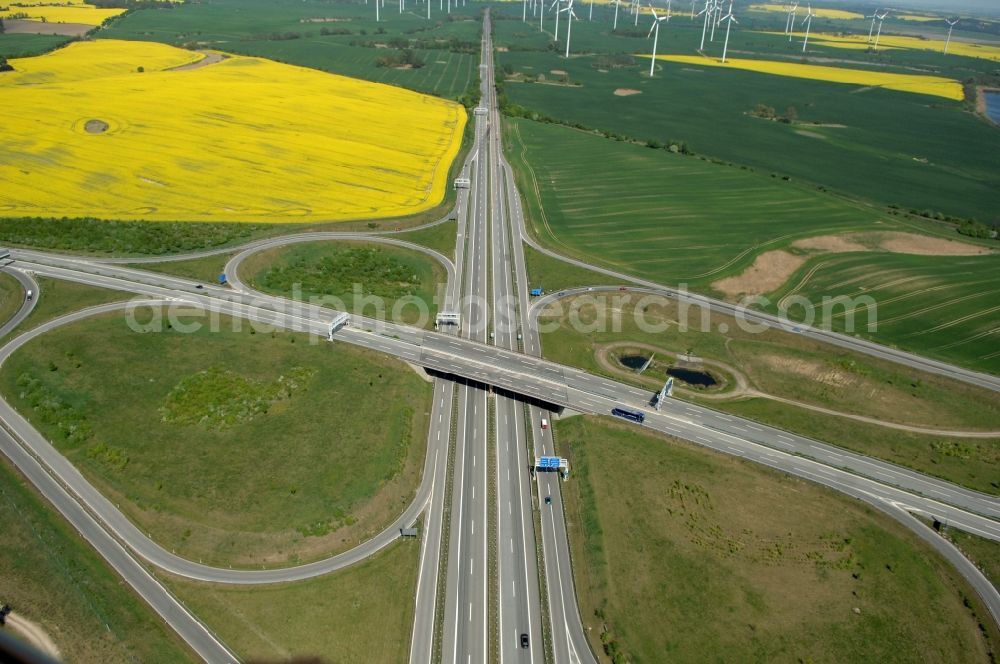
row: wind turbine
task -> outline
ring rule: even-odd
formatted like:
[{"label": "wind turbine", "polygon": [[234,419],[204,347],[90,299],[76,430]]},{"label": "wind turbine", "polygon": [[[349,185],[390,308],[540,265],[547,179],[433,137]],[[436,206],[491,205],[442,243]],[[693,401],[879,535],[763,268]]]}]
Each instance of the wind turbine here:
[{"label": "wind turbine", "polygon": [[797,11],[799,3],[795,2],[789,5],[790,9],[788,15],[786,19],[786,25],[785,34],[790,34],[793,28],[795,15]]},{"label": "wind turbine", "polygon": [[381,2],[381,0],[375,0],[374,5],[375,3],[376,13],[376,22],[380,22],[380,14],[379,9]]},{"label": "wind turbine", "polygon": [[799,7],[799,2],[795,2],[791,7],[786,24],[787,26],[787,32],[790,44],[792,42],[794,34],[794,27],[797,11]]},{"label": "wind turbine", "polygon": [[705,38],[707,33],[707,28],[709,20],[712,0],[706,0],[704,9],[697,15],[705,14],[705,18],[699,51],[703,51],[704,49]]},{"label": "wind turbine", "polygon": [[961,19],[957,18],[953,21],[945,19],[946,23],[948,23],[949,27],[946,43],[944,49],[944,54],[947,55],[953,28]]},{"label": "wind turbine", "polygon": [[614,22],[613,31],[616,31],[617,27],[619,7],[620,3],[620,0],[615,0],[615,7]]},{"label": "wind turbine", "polygon": [[879,26],[878,30],[874,44],[874,51],[877,52],[878,45],[884,19],[888,16],[890,10],[886,10],[885,12],[877,17],[879,21]]},{"label": "wind turbine", "polygon": [[807,5],[807,14],[803,21],[806,25],[806,30],[805,37],[803,45],[803,53],[805,53],[807,46],[811,28],[811,20],[815,14],[811,11],[811,5]]},{"label": "wind turbine", "polygon": [[721,0],[714,0],[713,7],[711,11],[712,17],[712,27],[710,37],[710,41],[714,42],[714,36],[716,28],[719,22],[719,17],[721,10]]},{"label": "wind turbine", "polygon": [[656,13],[654,8],[651,7],[651,11],[654,19],[653,23],[647,36],[647,40],[650,35],[654,35],[654,41],[650,69],[650,78],[654,77],[654,71],[655,63],[658,41],[659,29],[661,22],[669,21],[670,17],[670,9],[669,0],[668,1],[668,9],[666,15],[661,17]]},{"label": "wind turbine", "polygon": [[589,5],[589,12],[588,21],[592,22],[593,14],[594,0],[590,0]]},{"label": "wind turbine", "polygon": [[726,35],[722,59],[722,63],[726,63],[726,57],[727,53],[729,36],[732,23],[734,22],[738,23],[734,16],[732,11],[733,7],[733,0],[730,0],[730,4],[728,14],[721,20],[727,23]]},{"label": "wind turbine", "polygon": [[567,40],[565,56],[568,60],[570,50],[571,28],[573,19],[578,19],[572,9],[574,0],[568,0],[566,7],[558,11],[561,12],[567,12]]},{"label": "wind turbine", "polygon": [[874,31],[875,22],[878,16],[878,8],[876,8],[871,16],[867,16],[864,18],[871,18],[872,20],[870,25],[870,29],[868,37],[868,41],[869,45],[872,41],[872,38]]},{"label": "wind turbine", "polygon": [[526,22],[528,0],[523,0],[522,22]]},{"label": "wind turbine", "polygon": [[635,19],[634,24],[637,28],[639,16],[641,12],[641,8],[639,0],[633,0],[634,12]]},{"label": "wind turbine", "polygon": [[562,11],[558,9],[558,5],[563,1],[561,0],[553,0],[552,4],[550,5],[549,10],[556,8],[555,15],[556,13],[556,24],[554,37],[554,41],[558,42],[559,24],[559,16]]}]

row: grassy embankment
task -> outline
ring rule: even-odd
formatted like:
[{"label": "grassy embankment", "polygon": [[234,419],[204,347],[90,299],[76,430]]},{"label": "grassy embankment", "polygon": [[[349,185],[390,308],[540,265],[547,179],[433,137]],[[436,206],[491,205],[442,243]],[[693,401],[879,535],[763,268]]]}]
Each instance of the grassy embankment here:
[{"label": "grassy embankment", "polygon": [[9,604],[16,614],[39,624],[67,659],[80,664],[139,661],[153,663],[195,662],[196,657],[144,602],[136,596],[76,532],[29,486],[4,458],[0,463],[0,530],[3,534],[4,555],[0,559],[0,602]]}]

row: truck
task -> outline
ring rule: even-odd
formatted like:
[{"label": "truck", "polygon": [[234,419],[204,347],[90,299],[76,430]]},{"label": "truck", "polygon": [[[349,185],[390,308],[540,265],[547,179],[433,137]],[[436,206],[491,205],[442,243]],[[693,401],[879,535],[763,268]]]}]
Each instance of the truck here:
[{"label": "truck", "polygon": [[547,419],[542,417],[541,422],[541,430],[545,430],[549,428],[549,423]]}]

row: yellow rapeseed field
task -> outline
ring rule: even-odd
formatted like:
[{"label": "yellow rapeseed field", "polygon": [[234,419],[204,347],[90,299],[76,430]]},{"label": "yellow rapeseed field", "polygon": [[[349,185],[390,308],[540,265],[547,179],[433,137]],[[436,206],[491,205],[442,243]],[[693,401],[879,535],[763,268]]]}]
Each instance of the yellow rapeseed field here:
[{"label": "yellow rapeseed field", "polygon": [[733,68],[775,75],[840,83],[871,87],[879,87],[892,90],[937,96],[960,101],[965,98],[961,83],[944,77],[902,74],[765,60],[735,59],[729,58],[724,65],[718,60],[697,56],[658,55],[657,59],[687,64]]},{"label": "yellow rapeseed field", "polygon": [[[945,39],[928,39],[916,37],[882,34],[879,40],[879,49],[907,49],[937,51],[943,53],[945,44]],[[870,45],[867,34],[833,35],[822,33],[811,33],[810,43],[834,48],[857,49],[868,49]],[[949,48],[949,55],[958,55],[1000,61],[1000,44],[994,45],[962,42],[952,38]],[[800,40],[804,37],[804,33],[795,33],[795,38]],[[770,32],[774,35],[783,35],[783,33]]]},{"label": "yellow rapeseed field", "polygon": [[[818,18],[822,18],[844,20],[852,20],[865,18],[863,14],[843,10],[814,8],[812,13]],[[780,4],[772,4],[764,3],[762,4],[753,4],[748,7],[749,11],[759,11],[788,13],[790,7]],[[799,20],[805,15],[806,7],[800,7],[796,14]]]},{"label": "yellow rapeseed field", "polygon": [[127,10],[123,8],[100,8],[85,4],[74,4],[70,6],[59,6],[44,4],[34,6],[7,6],[6,11],[0,11],[0,19],[9,17],[13,15],[27,14],[27,18],[31,20],[42,20],[52,23],[71,23],[97,26],[107,19],[121,14]]},{"label": "yellow rapeseed field", "polygon": [[444,198],[449,167],[458,152],[467,116],[462,105],[394,87],[356,80],[258,58],[235,56],[199,68],[171,69],[200,59],[203,55],[157,43],[99,40],[75,43],[47,55],[10,61],[16,71],[0,74],[0,183],[0,216],[101,217],[111,219],[288,222],[386,217],[418,212],[435,206]]},{"label": "yellow rapeseed field", "polygon": [[896,19],[914,22],[926,22],[943,20],[940,18],[942,17],[908,14],[903,14],[894,16]]}]

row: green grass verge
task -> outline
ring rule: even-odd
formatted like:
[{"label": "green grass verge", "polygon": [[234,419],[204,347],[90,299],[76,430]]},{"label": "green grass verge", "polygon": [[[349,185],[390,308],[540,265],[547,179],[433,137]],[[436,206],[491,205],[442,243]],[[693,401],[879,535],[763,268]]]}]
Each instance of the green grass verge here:
[{"label": "green grass verge", "polygon": [[659,662],[667,654],[673,662],[703,662],[706,658],[730,661],[895,662],[917,661],[982,662],[996,643],[996,629],[980,630],[977,617],[984,609],[971,599],[976,615],[963,604],[963,598],[976,595],[942,559],[902,526],[862,504],[813,485],[752,464],[699,449],[625,425],[588,417],[577,417],[557,424],[563,454],[570,457],[574,476],[563,485],[581,611],[594,649],[622,653],[622,661]]},{"label": "green grass verge", "polygon": [[[650,298],[642,302],[636,294],[616,293],[606,296],[583,296],[566,301],[561,312],[551,310],[539,319],[543,352],[549,359],[655,389],[664,376],[644,376],[644,380],[631,380],[602,363],[599,357],[612,351],[615,344],[644,344],[661,351],[657,358],[667,363],[670,354],[687,354],[717,362],[746,377],[748,387],[765,393],[842,412],[927,428],[996,430],[1000,406],[992,392],[862,355],[831,351],[829,347],[798,335],[772,329],[758,334],[743,329],[732,317],[716,314],[705,315],[701,308],[691,307],[686,312],[672,299]],[[1000,462],[1000,440],[967,439],[915,434],[832,416],[768,400],[712,401],[708,405],[914,468],[988,493],[1000,493],[996,470]],[[603,309],[607,321],[589,329]],[[681,330],[679,321],[687,321],[688,330]],[[678,398],[694,398],[677,393]]]},{"label": "green grass verge", "polygon": [[907,467],[992,495],[1000,495],[1000,438],[958,438],[899,431],[835,416],[805,410],[763,399],[710,404],[712,407],[742,417],[762,422]]},{"label": "green grass verge", "polygon": [[24,301],[25,291],[18,281],[12,275],[5,273],[0,273],[0,325],[4,324],[12,318],[20,308]]},{"label": "green grass verge", "polygon": [[205,620],[206,624],[247,661],[300,661],[393,663],[406,661],[409,651],[420,544],[418,540],[405,540],[394,544],[363,562],[338,572],[307,581],[269,586],[236,586],[207,584],[171,577],[168,584],[185,604]]},{"label": "green grass verge", "polygon": [[212,256],[187,260],[158,263],[141,263],[128,265],[127,267],[172,275],[185,278],[193,279],[212,284],[218,284],[218,276],[223,273],[226,264],[234,254],[220,254]]},{"label": "green grass verge", "polygon": [[37,278],[40,293],[36,294],[37,302],[31,313],[18,328],[0,342],[7,341],[21,333],[65,314],[92,306],[119,301],[125,301],[134,296],[130,293],[47,278]]},{"label": "green grass verge", "polygon": [[529,289],[541,287],[546,294],[570,288],[595,285],[611,284],[616,282],[613,278],[603,274],[589,270],[555,259],[537,251],[526,244],[524,250],[525,264],[529,282]]},{"label": "green grass verge", "polygon": [[973,535],[957,529],[945,527],[943,531],[947,538],[951,540],[974,563],[978,566],[987,578],[995,587],[1000,588],[1000,543]]},{"label": "green grass verge", "polygon": [[457,221],[448,221],[428,228],[409,232],[399,235],[398,239],[418,244],[436,250],[450,260],[455,261],[457,234]]},{"label": "green grass verge", "polygon": [[137,661],[153,663],[194,662],[197,658],[145,603],[136,596],[76,532],[30,487],[3,456],[0,462],[0,530],[3,534],[4,552],[0,562],[0,603],[9,604],[17,614],[38,623],[52,638],[67,660],[82,664]]},{"label": "green grass verge", "polygon": [[[222,317],[214,333],[207,318],[184,315],[161,332],[136,333],[129,329],[122,313],[77,322],[26,345],[4,365],[0,380],[5,395],[103,492],[141,528],[166,547],[188,557],[216,564],[251,565],[296,563],[344,550],[380,531],[408,505],[419,482],[430,387],[410,369],[386,356],[343,344],[311,343],[306,335],[255,330],[249,323]],[[180,332],[181,325],[201,322],[197,331]]]},{"label": "green grass verge", "polygon": [[334,308],[428,328],[433,326],[437,309],[437,292],[443,291],[447,277],[445,269],[434,259],[415,251],[398,247],[355,241],[323,241],[297,244],[255,253],[241,265],[240,276],[253,288],[280,296],[309,301],[316,298]]}]

